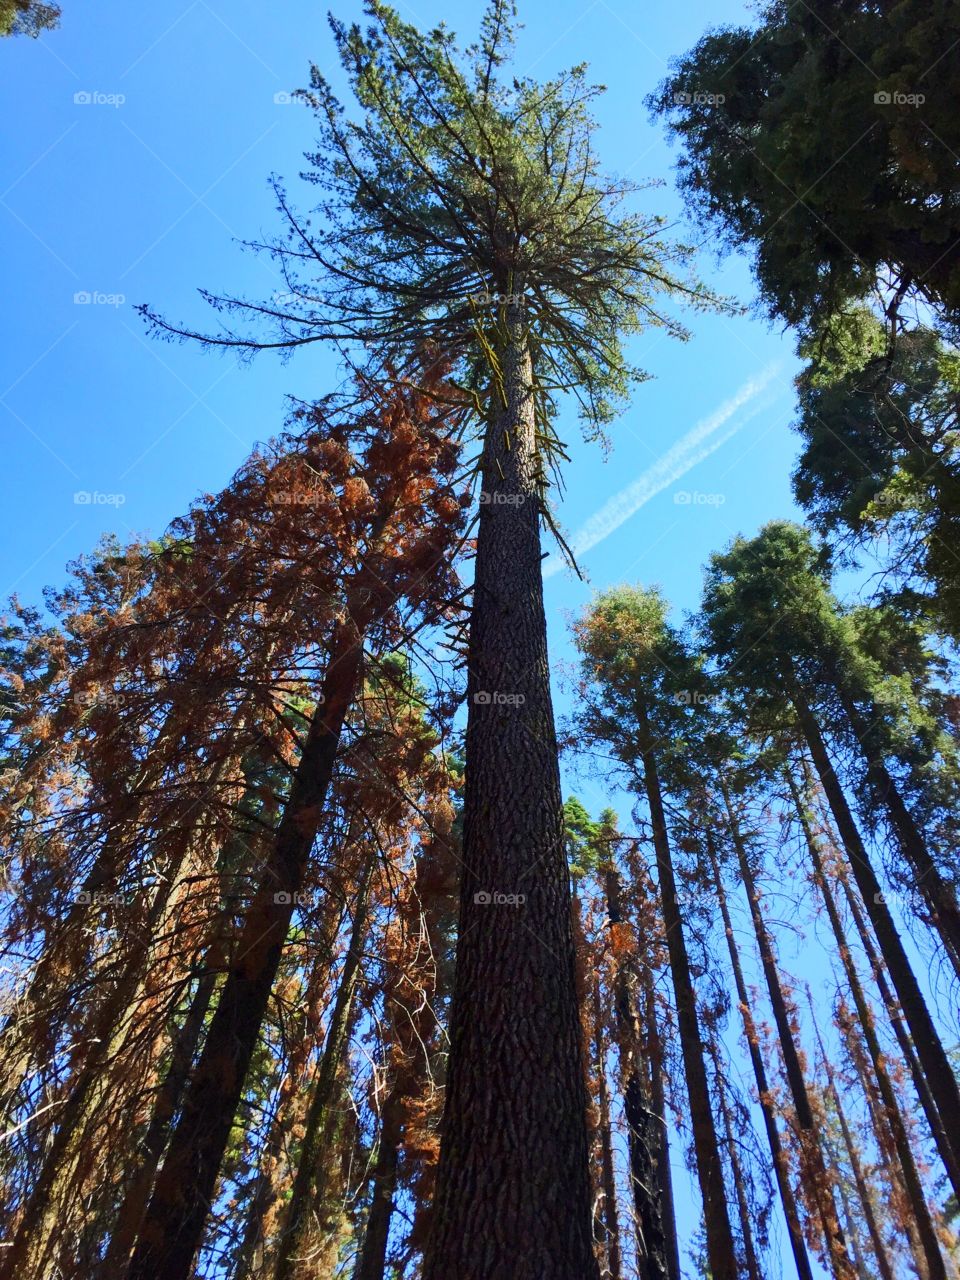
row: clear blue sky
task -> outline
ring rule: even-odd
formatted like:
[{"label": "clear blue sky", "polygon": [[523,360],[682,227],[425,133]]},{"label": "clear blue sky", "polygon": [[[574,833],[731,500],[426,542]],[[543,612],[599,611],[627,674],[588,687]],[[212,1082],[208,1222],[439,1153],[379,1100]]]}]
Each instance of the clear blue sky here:
[{"label": "clear blue sky", "polygon": [[[0,207],[4,252],[0,403],[5,445],[0,508],[0,593],[38,602],[43,584],[63,582],[65,562],[93,546],[102,531],[156,535],[200,493],[222,487],[253,445],[281,427],[286,393],[308,398],[328,391],[336,375],[330,357],[314,345],[286,364],[266,355],[242,369],[232,359],[147,339],[132,304],[148,301],[173,318],[203,320],[197,286],[268,296],[282,285],[267,263],[242,252],[236,243],[277,226],[265,178],[272,170],[293,179],[312,140],[311,116],[303,107],[274,99],[305,83],[313,60],[339,81],[323,7],[297,0],[271,6],[246,0],[182,0],[157,8],[111,0],[64,0],[63,28],[37,42],[21,39],[0,42],[0,96],[4,121]],[[797,444],[791,433],[793,342],[758,319],[689,316],[692,339],[681,345],[655,332],[635,340],[635,357],[652,375],[613,432],[609,458],[579,443],[576,422],[559,425],[574,454],[560,520],[572,535],[590,522],[598,541],[582,558],[595,588],[627,580],[660,584],[681,611],[697,604],[704,561],[736,533],[795,512],[788,485]],[[674,157],[642,103],[675,55],[689,47],[710,23],[744,18],[745,5],[694,0],[638,6],[634,0],[524,0],[517,70],[544,77],[584,59],[609,90],[598,106],[601,152],[609,169],[637,180],[660,179],[641,204],[683,222],[684,210],[671,182]],[[558,666],[571,658],[564,615],[579,610],[591,591],[563,571],[546,581],[552,652]],[[443,18],[459,34],[474,36],[480,3],[419,1],[399,9],[422,26]],[[739,259],[717,264],[709,242],[700,269],[718,289],[752,300],[750,273]],[[580,794],[594,813],[610,801],[608,794],[584,784]],[[359,17],[358,0],[341,0],[338,16]],[[612,517],[596,515],[622,493]],[[78,504],[77,492],[100,499]]]}]

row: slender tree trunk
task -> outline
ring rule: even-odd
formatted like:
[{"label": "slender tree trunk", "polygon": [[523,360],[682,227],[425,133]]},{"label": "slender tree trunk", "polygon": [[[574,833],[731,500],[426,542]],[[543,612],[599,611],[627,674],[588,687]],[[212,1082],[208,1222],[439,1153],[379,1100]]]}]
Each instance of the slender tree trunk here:
[{"label": "slender tree trunk", "polygon": [[344,720],[359,687],[362,663],[362,630],[352,618],[336,625],[329,663],[322,690],[263,878],[247,913],[235,955],[152,1196],[128,1273],[128,1280],[187,1280],[199,1245],[222,1158],[266,1010],[331,779]]},{"label": "slender tree trunk", "polygon": [[814,1280],[796,1200],[791,1184],[788,1157],[781,1141],[757,1031],[753,1017],[724,887],[711,840],[709,852],[721,913],[748,1050],[753,1068],[759,1102],[769,1145],[773,1167],[779,1191],[798,1280]]},{"label": "slender tree trunk", "polygon": [[148,1129],[138,1148],[139,1162],[125,1191],[111,1234],[100,1272],[102,1280],[111,1280],[122,1273],[134,1244],[147,1204],[151,1187],[166,1143],[170,1122],[183,1095],[217,982],[217,960],[208,956],[187,1015],[175,1040],[169,1068],[157,1095]]},{"label": "slender tree trunk", "polygon": [[942,1124],[950,1155],[960,1148],[960,1090],[891,915],[813,714],[794,681],[791,693],[803,733],[847,855],[866,910],[900,1001],[924,1075]]},{"label": "slender tree trunk", "polygon": [[875,1085],[897,1156],[914,1223],[924,1255],[930,1280],[948,1280],[936,1233],[915,1161],[898,1100],[877,1035],[873,1011],[869,1006],[853,960],[833,894],[826,876],[820,851],[799,791],[792,774],[787,774],[790,788],[812,862],[815,882],[820,890],[870,1058]]},{"label": "slender tree trunk", "polygon": [[305,1243],[310,1224],[310,1203],[322,1204],[325,1196],[325,1180],[329,1162],[324,1147],[330,1110],[335,1094],[337,1079],[347,1042],[354,996],[368,924],[369,890],[375,859],[369,854],[357,888],[351,936],[339,983],[325,1043],[315,1079],[296,1171],[288,1203],[286,1221],[278,1242],[273,1271],[274,1280],[290,1280]]},{"label": "slender tree trunk", "polygon": [[960,977],[960,910],[954,890],[943,878],[930,854],[925,840],[888,769],[871,733],[870,724],[880,717],[877,709],[873,706],[865,718],[838,677],[835,683],[842,705],[866,760],[868,779],[875,794],[885,806],[891,827],[906,859],[914,870],[917,888],[930,909],[931,922],[941,937],[948,957],[956,973]]},{"label": "slender tree trunk", "polygon": [[595,973],[593,989],[593,1010],[595,1057],[595,1069],[597,1074],[599,1099],[599,1133],[601,1149],[601,1187],[603,1199],[603,1218],[606,1242],[606,1274],[612,1280],[622,1280],[622,1261],[620,1243],[620,1229],[617,1205],[615,1171],[612,1138],[610,1095],[606,1063],[606,1038],[603,1025],[603,1011],[599,975]]},{"label": "slender tree trunk", "polygon": [[652,969],[648,966],[643,980],[644,1000],[644,1029],[650,1065],[651,1110],[655,1123],[656,1141],[654,1155],[666,1252],[668,1280],[682,1280],[679,1252],[679,1241],[670,1160],[664,1082],[664,1055],[658,1022]]},{"label": "slender tree trunk", "polygon": [[685,1072],[698,1177],[702,1199],[712,1280],[734,1280],[737,1275],[736,1251],[728,1209],[722,1163],[710,1097],[693,983],[683,930],[683,924],[650,728],[646,708],[638,701],[637,716],[640,729],[644,784],[651,820],[667,946],[676,1004],[678,1029]]},{"label": "slender tree trunk", "polygon": [[[482,489],[492,499],[481,504],[470,631],[463,876],[448,1080],[432,1238],[425,1261],[424,1280],[541,1280],[546,1276],[595,1277],[585,1099],[557,750],[551,698],[542,587],[534,392],[525,316],[511,304],[498,339],[499,377],[495,377],[482,463]],[[518,906],[485,895],[524,895]],[[512,281],[499,291],[513,295],[523,291]]]},{"label": "slender tree trunk", "polygon": [[[641,1057],[642,1035],[637,1004],[638,994],[636,976],[628,958],[618,958],[614,990],[614,1005],[623,1089],[624,1115],[626,1120],[634,1205],[638,1231],[638,1271],[640,1280],[668,1280],[667,1248],[659,1176],[660,1135],[658,1118],[654,1113],[643,1072]],[[604,874],[608,918],[612,928],[623,923],[620,878],[615,866],[610,864]]]},{"label": "slender tree trunk", "polygon": [[738,822],[725,786],[721,780],[721,789],[739,869],[745,888],[765,980],[773,1014],[791,1098],[799,1130],[799,1141],[803,1171],[802,1182],[816,1208],[834,1275],[840,1280],[854,1280],[854,1273],[836,1211],[831,1183],[824,1160],[798,1049],[773,950],[773,945],[762,916],[758,891]]},{"label": "slender tree trunk", "polygon": [[399,1159],[400,1123],[398,1100],[392,1093],[384,1105],[378,1142],[377,1157],[373,1172],[371,1200],[361,1248],[352,1280],[384,1280],[388,1244],[394,1205]]},{"label": "slender tree trunk", "polygon": [[[817,1039],[826,1076],[829,1093],[834,1105],[853,1177],[881,1280],[895,1280],[891,1265],[859,1158],[851,1133],[829,1061],[826,1056],[818,1027],[816,1027]],[[815,1016],[811,1001],[811,1017]]]},{"label": "slender tree trunk", "polygon": [[715,1069],[720,1112],[723,1123],[724,1138],[732,1173],[737,1201],[746,1270],[747,1280],[763,1280],[755,1245],[745,1178],[740,1160],[728,1101],[720,1070],[720,1065],[716,1048],[712,1044],[711,1049]]}]

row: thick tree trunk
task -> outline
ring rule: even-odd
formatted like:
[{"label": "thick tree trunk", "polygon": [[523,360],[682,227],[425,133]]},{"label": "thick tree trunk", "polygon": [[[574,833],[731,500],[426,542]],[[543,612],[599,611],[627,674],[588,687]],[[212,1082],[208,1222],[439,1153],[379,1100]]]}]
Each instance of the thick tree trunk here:
[{"label": "thick tree trunk", "polygon": [[432,1238],[425,1263],[424,1280],[541,1280],[545,1277],[596,1277],[592,1248],[586,1110],[556,738],[551,698],[543,603],[532,369],[523,316],[511,305],[498,341],[499,367],[484,446],[480,516],[469,646],[463,872],[449,1071]]},{"label": "thick tree trunk", "polygon": [[856,883],[898,996],[931,1095],[940,1118],[949,1157],[960,1148],[960,1089],[886,903],[877,878],[832,764],[817,723],[801,692],[794,684],[791,693],[803,733],[853,872]]},{"label": "thick tree trunk", "polygon": [[925,840],[886,765],[882,754],[871,732],[871,724],[879,719],[879,711],[873,706],[866,717],[862,714],[841,681],[836,679],[837,691],[852,729],[861,746],[867,766],[868,779],[875,795],[886,808],[890,825],[906,859],[913,869],[917,888],[930,910],[931,923],[941,937],[947,955],[956,973],[960,976],[960,910],[954,890],[944,879],[930,854]]},{"label": "thick tree trunk", "polygon": [[324,1140],[328,1133],[328,1119],[335,1095],[338,1075],[347,1044],[354,996],[368,924],[369,889],[374,865],[374,857],[369,854],[357,888],[351,933],[323,1050],[316,1074],[296,1171],[287,1208],[286,1220],[278,1241],[273,1272],[274,1280],[290,1280],[307,1237],[312,1202],[322,1205],[325,1197],[325,1176],[331,1164]]},{"label": "thick tree trunk", "polygon": [[702,1200],[712,1280],[734,1280],[738,1274],[735,1244],[730,1222],[721,1157],[711,1103],[696,1004],[696,998],[684,936],[683,924],[650,728],[646,708],[638,701],[637,716],[640,730],[644,785],[650,813],[668,955],[673,982],[678,1028],[690,1107],[693,1141]]},{"label": "thick tree trunk", "polygon": [[815,881],[822,897],[857,1013],[873,1071],[874,1082],[899,1162],[904,1186],[911,1208],[913,1221],[921,1246],[930,1280],[947,1280],[947,1273],[896,1093],[877,1034],[873,1012],[868,1003],[851,953],[829,881],[826,875],[819,847],[794,777],[789,773],[788,780],[813,867]]},{"label": "thick tree trunk", "polygon": [[[623,1090],[624,1117],[626,1121],[634,1206],[637,1225],[638,1273],[640,1280],[669,1280],[666,1241],[660,1190],[658,1158],[661,1154],[658,1117],[654,1113],[644,1075],[641,1058],[642,1036],[638,1007],[638,983],[628,958],[621,958],[615,978],[614,1006]],[[620,878],[616,867],[609,865],[604,875],[608,917],[611,927],[623,923]]]},{"label": "thick tree trunk", "polygon": [[801,1155],[802,1183],[819,1217],[834,1276],[839,1280],[854,1280],[854,1273],[836,1211],[831,1181],[827,1172],[801,1061],[769,934],[762,916],[758,891],[738,822],[725,786],[721,783],[723,798],[740,874],[744,884],[765,980],[773,1014],[792,1103],[799,1131],[798,1136]]},{"label": "thick tree trunk", "polygon": [[796,1200],[790,1181],[789,1161],[780,1138],[765,1066],[735,937],[728,904],[718,865],[711,843],[710,852],[712,867],[744,1030],[744,1034],[754,1073],[758,1097],[794,1260],[798,1280],[814,1280]]},{"label": "thick tree trunk", "polygon": [[200,1060],[189,1085],[128,1271],[128,1280],[187,1280],[199,1245],[226,1144],[259,1034],[330,783],[343,723],[360,684],[362,663],[362,631],[350,620],[337,623],[322,692],[295,775],[269,860],[245,920],[232,966],[226,977]]}]

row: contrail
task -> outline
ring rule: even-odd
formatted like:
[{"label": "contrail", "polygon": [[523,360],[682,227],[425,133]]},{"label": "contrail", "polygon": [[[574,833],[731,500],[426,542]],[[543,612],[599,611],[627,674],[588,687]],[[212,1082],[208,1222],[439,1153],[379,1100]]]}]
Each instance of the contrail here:
[{"label": "contrail", "polygon": [[[745,405],[754,400],[778,374],[781,364],[776,362],[747,382],[733,396],[695,426],[631,484],[612,497],[603,507],[586,521],[570,540],[570,547],[577,559],[602,542],[654,497],[716,451],[765,406],[760,405],[721,434],[716,435]],[[544,565],[544,579],[558,573],[566,562],[558,555],[554,555]]]}]

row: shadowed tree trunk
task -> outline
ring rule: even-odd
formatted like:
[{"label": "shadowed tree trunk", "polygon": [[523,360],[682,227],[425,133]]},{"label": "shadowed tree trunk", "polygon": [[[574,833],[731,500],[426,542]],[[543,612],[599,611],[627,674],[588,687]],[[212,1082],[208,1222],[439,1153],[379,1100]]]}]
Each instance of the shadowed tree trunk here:
[{"label": "shadowed tree trunk", "polygon": [[656,999],[652,969],[648,964],[643,979],[644,1001],[644,1032],[650,1065],[651,1109],[656,1125],[655,1159],[666,1250],[668,1280],[682,1280],[679,1252],[679,1244],[670,1160],[664,1082],[664,1054],[657,1017]]},{"label": "shadowed tree trunk", "polygon": [[720,1069],[719,1056],[714,1045],[710,1045],[716,1076],[716,1084],[725,1143],[731,1168],[737,1201],[747,1280],[763,1280],[755,1245],[746,1183],[740,1158],[728,1100]]},{"label": "shadowed tree trunk", "polygon": [[[514,303],[508,306],[497,352],[502,378],[493,388],[482,462],[482,490],[500,500],[481,503],[469,645],[463,873],[449,1068],[433,1229],[424,1269],[425,1280],[479,1277],[489,1280],[541,1280],[545,1276],[594,1277],[585,1094],[557,750],[551,699],[543,604],[532,367],[525,334],[526,318]],[[503,281],[500,293],[518,295],[519,281]],[[522,905],[500,902],[495,895],[523,895]]]},{"label": "shadowed tree trunk", "polygon": [[601,1149],[601,1174],[602,1208],[606,1247],[606,1274],[612,1280],[622,1280],[622,1265],[619,1218],[617,1206],[615,1170],[612,1139],[610,1095],[606,1064],[606,1039],[603,1023],[603,1007],[599,976],[595,972],[593,988],[593,1007],[595,1062],[598,1083],[599,1105],[599,1134]]}]

